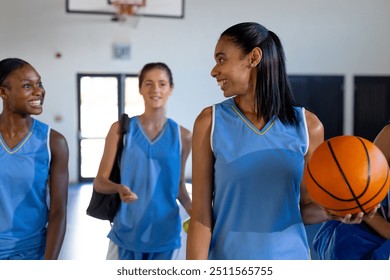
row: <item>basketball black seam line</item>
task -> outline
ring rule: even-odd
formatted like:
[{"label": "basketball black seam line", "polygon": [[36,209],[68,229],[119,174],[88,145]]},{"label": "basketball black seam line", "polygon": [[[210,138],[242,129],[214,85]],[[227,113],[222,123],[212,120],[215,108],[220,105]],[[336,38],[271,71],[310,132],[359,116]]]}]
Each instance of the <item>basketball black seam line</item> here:
[{"label": "basketball black seam line", "polygon": [[[332,197],[341,201],[345,201],[349,202],[354,200],[344,200],[339,198],[335,196],[320,185],[315,179],[311,172],[309,162],[307,166],[308,172],[311,178],[319,188]],[[390,169],[388,166],[385,180],[382,186],[378,192],[370,199],[365,202],[366,203],[360,204],[364,206],[371,202],[383,189],[385,187],[389,177]],[[327,209],[337,211],[342,211],[353,210],[359,207],[348,208],[340,209],[327,208],[325,207]],[[370,168],[370,173],[368,174],[371,174],[371,170]],[[367,147],[364,145],[363,143],[364,147]]]},{"label": "basketball black seam line", "polygon": [[340,199],[339,198],[335,196],[324,188],[324,187],[321,186],[314,177],[310,169],[310,161],[307,165],[307,169],[310,176],[310,177],[317,186],[326,193],[332,197],[336,199]]},{"label": "basketball black seam line", "polygon": [[363,196],[367,191],[371,182],[371,160],[370,155],[368,151],[367,147],[364,143],[362,139],[359,137],[355,137],[358,138],[362,145],[363,145],[366,155],[367,160],[368,162],[367,173],[367,183],[363,192],[356,198],[358,199]]},{"label": "basketball black seam line", "polygon": [[360,197],[356,197],[356,201],[358,201],[360,205],[364,206],[368,204],[380,194],[386,185],[387,182],[389,177],[389,167],[387,167],[386,177],[384,182],[379,190],[368,200],[363,203],[360,202],[359,199],[360,198],[367,192],[369,184],[371,183],[371,165],[370,156],[368,152],[367,147],[364,143],[360,137],[355,137],[359,139],[363,146],[365,150],[367,159],[368,159],[368,177],[366,186],[364,191],[358,196]]},{"label": "basketball black seam line", "polygon": [[[371,164],[370,157],[368,152],[367,147],[364,143],[360,137],[355,137],[357,138],[361,141],[362,145],[363,145],[366,152],[366,156],[368,160],[368,178],[366,187],[363,193],[356,199],[358,199],[364,195],[368,189],[368,185],[370,184],[371,180]],[[363,206],[367,205],[369,203],[374,199],[381,193],[383,189],[386,185],[389,175],[389,167],[387,167],[386,178],[383,184],[380,189],[376,192],[374,196],[373,196],[368,200],[363,203],[359,203]]]},{"label": "basketball black seam line", "polygon": [[[312,174],[310,168],[310,161],[307,165],[308,172],[311,178],[319,188],[333,198],[340,201],[349,202],[351,202],[357,199],[354,198],[352,199],[342,199],[336,196],[327,190],[320,184],[316,180]],[[329,142],[329,140],[328,140],[325,142]],[[331,150],[331,154],[332,152],[332,149],[330,149]],[[333,153],[332,155],[334,159]],[[337,160],[335,160],[336,162],[337,164]]]},{"label": "basketball black seam line", "polygon": [[383,184],[379,190],[377,191],[373,197],[361,205],[363,205],[363,206],[367,204],[377,197],[378,195],[379,194],[380,194],[386,185],[389,177],[389,166],[387,169],[386,178]]},{"label": "basketball black seam line", "polygon": [[[365,213],[364,209],[355,193],[354,192],[342,168],[335,154],[330,140],[327,140],[327,145],[336,164],[341,174],[343,179],[351,193],[359,208]],[[358,137],[354,137],[356,138],[361,142],[365,150],[368,163],[368,177],[365,189],[366,191],[368,184],[369,186],[370,178],[370,158],[369,158],[367,149],[365,145],[362,140]]]},{"label": "basketball black seam line", "polygon": [[[354,201],[354,199],[350,199],[346,200],[347,199],[341,199],[328,191],[317,182],[311,172],[309,163],[308,162],[307,169],[310,176],[310,177],[318,187],[330,196],[336,199],[337,200],[345,202],[350,202]],[[351,208],[347,208],[339,209],[322,206],[328,210],[339,211],[346,211],[353,210],[360,207],[356,206]]]}]

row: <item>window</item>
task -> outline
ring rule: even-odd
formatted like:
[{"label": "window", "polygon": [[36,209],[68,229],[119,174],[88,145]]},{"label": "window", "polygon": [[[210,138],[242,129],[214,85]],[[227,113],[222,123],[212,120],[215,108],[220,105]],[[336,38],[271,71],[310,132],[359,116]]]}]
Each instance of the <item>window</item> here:
[{"label": "window", "polygon": [[112,123],[116,121],[124,111],[131,116],[142,114],[144,110],[144,101],[138,90],[138,79],[137,75],[110,74],[77,74],[78,83],[79,105],[79,133],[78,137],[79,141],[79,181],[91,181],[96,176],[104,148],[105,138],[109,130]]}]

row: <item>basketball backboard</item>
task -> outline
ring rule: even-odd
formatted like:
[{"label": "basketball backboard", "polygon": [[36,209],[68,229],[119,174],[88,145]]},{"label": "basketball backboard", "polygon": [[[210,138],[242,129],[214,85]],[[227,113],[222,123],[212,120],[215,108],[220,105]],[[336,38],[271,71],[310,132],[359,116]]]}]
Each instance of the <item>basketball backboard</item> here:
[{"label": "basketball backboard", "polygon": [[[136,15],[140,16],[149,17],[174,18],[184,18],[184,0],[146,0],[146,6],[141,9]],[[116,12],[115,7],[111,4],[111,0],[66,0],[66,12],[69,13],[94,14],[109,15],[115,16]]]}]

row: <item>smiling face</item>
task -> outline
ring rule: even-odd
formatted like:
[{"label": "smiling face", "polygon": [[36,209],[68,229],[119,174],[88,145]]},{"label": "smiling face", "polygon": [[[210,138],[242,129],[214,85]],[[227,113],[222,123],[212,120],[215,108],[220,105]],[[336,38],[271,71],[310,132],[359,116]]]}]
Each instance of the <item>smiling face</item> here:
[{"label": "smiling face", "polygon": [[42,106],[44,101],[45,91],[42,84],[40,75],[38,73],[31,65],[27,64],[22,67],[18,68],[11,72],[5,80],[0,88],[0,94],[4,101],[4,109],[14,113],[40,115],[43,110]]},{"label": "smiling face", "polygon": [[152,68],[154,69],[149,70],[144,74],[143,79],[140,86],[140,92],[144,99],[146,108],[150,108],[155,109],[163,107],[166,105],[168,98],[172,93],[173,89],[172,85],[170,83],[169,77],[167,73],[164,69],[156,68]]},{"label": "smiling face", "polygon": [[211,72],[211,75],[217,80],[218,84],[223,92],[225,97],[230,97],[236,95],[246,94],[249,90],[254,89],[255,82],[252,82],[253,78],[252,72],[253,68],[251,65],[250,54],[244,54],[243,52],[229,37],[223,36],[218,41],[215,48],[214,56],[216,63]]}]

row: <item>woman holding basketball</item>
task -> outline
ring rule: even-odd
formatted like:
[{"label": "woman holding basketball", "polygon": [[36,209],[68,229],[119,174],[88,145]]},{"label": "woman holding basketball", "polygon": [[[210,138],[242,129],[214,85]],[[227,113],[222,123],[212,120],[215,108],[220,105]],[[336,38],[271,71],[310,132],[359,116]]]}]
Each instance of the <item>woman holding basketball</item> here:
[{"label": "woman holding basketball", "polygon": [[[349,225],[341,223],[337,221],[330,221],[325,223],[318,231],[313,241],[314,249],[321,259],[341,260],[360,259],[390,259],[390,196],[388,194],[378,211],[372,219],[365,219],[363,223],[355,225]],[[390,165],[390,121],[381,131],[373,142],[383,153]]]},{"label": "woman holding basketball", "polygon": [[[295,106],[286,71],[284,52],[280,41],[276,34],[257,23],[249,22],[234,25],[222,33],[216,45],[214,55],[216,63],[211,72],[224,94],[228,99],[218,104],[204,109],[196,119],[193,135],[193,207],[187,242],[187,259],[309,259],[309,248],[304,224],[319,223],[331,218],[321,207],[311,201],[305,187],[301,182],[305,163],[315,149],[324,139],[323,125],[314,114],[302,108]],[[349,223],[360,222],[363,217],[360,213],[357,217],[336,218]]]}]

